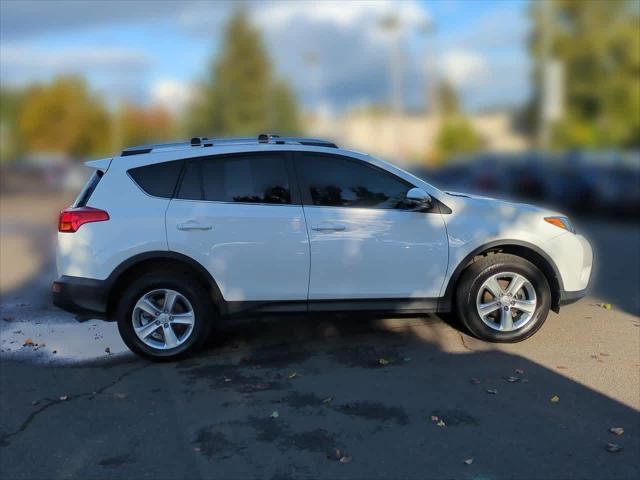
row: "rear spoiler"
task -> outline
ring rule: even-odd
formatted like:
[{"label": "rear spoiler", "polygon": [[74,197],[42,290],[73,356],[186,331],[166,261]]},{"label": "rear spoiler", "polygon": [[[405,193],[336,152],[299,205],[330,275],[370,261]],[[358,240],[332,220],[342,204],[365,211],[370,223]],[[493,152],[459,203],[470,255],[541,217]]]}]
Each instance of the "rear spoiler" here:
[{"label": "rear spoiler", "polygon": [[103,173],[107,171],[113,159],[114,158],[107,158],[103,159],[90,161],[88,161],[84,163],[87,167],[102,171]]}]

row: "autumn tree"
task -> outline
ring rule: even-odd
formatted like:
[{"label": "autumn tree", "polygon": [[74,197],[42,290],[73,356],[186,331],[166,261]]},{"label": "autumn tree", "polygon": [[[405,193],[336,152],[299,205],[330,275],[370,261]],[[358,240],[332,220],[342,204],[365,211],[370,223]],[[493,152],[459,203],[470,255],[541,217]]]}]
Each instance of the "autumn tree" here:
[{"label": "autumn tree", "polygon": [[28,151],[64,153],[76,158],[105,153],[109,146],[109,130],[110,124],[108,112],[100,99],[89,90],[84,80],[78,77],[59,77],[50,84],[33,87],[28,90],[19,117],[19,131]]},{"label": "autumn tree", "polygon": [[115,132],[116,141],[119,147],[124,147],[159,142],[165,142],[175,134],[175,127],[173,119],[170,113],[164,108],[160,106],[154,106],[147,108],[126,104],[124,104],[116,115],[114,128]]},{"label": "autumn tree", "polygon": [[235,11],[226,28],[220,52],[212,62],[207,77],[202,85],[190,119],[190,131],[194,134],[212,133],[219,135],[251,135],[262,132],[294,133],[299,130],[299,122],[297,102],[289,86],[276,77],[258,29],[252,25],[245,10],[241,9]]}]

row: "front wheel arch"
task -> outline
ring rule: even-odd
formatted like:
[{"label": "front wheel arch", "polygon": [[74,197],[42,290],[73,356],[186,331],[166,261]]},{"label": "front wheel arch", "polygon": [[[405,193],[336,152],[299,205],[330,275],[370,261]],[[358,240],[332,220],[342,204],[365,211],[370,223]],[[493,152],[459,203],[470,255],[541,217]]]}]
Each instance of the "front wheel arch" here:
[{"label": "front wheel arch", "polygon": [[557,267],[551,258],[540,248],[530,243],[517,240],[501,240],[485,244],[475,249],[460,262],[449,279],[440,309],[444,311],[451,311],[458,283],[464,271],[474,262],[489,255],[503,253],[514,255],[522,258],[532,263],[545,275],[551,291],[551,309],[558,314],[560,305],[561,295],[563,288],[562,278]]}]

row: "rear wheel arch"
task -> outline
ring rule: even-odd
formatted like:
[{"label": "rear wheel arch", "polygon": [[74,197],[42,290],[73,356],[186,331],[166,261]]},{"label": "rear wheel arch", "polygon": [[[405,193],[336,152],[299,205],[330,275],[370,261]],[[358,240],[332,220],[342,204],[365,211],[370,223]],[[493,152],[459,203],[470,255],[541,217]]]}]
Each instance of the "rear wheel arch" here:
[{"label": "rear wheel arch", "polygon": [[558,268],[550,257],[538,247],[530,243],[514,240],[498,241],[483,245],[477,248],[465,257],[458,265],[454,271],[447,285],[444,298],[445,298],[449,309],[453,302],[458,283],[464,271],[476,260],[496,253],[504,253],[511,254],[526,259],[538,268],[545,276],[551,290],[551,309],[557,313],[559,310],[561,293],[563,290],[563,283]]},{"label": "rear wheel arch", "polygon": [[225,302],[217,283],[211,275],[200,263],[185,255],[168,251],[159,251],[157,252],[148,252],[132,257],[118,266],[108,278],[107,317],[111,319],[115,311],[119,298],[128,285],[138,277],[149,272],[162,271],[180,272],[194,278],[210,293],[214,303],[218,309],[218,313],[222,314],[226,312]]}]

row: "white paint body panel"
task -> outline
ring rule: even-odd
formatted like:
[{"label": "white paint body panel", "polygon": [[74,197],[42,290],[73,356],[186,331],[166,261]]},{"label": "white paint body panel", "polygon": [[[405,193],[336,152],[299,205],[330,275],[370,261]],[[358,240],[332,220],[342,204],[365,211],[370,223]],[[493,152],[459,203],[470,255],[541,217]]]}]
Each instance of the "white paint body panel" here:
[{"label": "white paint body panel", "polygon": [[[168,148],[162,151],[92,163],[92,167],[107,170],[88,202],[88,206],[107,210],[110,221],[85,224],[76,233],[58,233],[57,264],[59,274],[94,279],[105,279],[123,262],[137,254],[161,250],[171,250],[187,255],[205,267],[217,282],[226,301],[374,298],[438,297],[443,295],[454,270],[474,250],[492,241],[516,241],[533,245],[544,252],[555,263],[566,291],[578,291],[587,287],[593,263],[591,247],[583,237],[569,233],[544,221],[544,217],[557,213],[530,206],[477,197],[452,196],[390,164],[360,153],[339,149],[293,145],[248,144],[218,146],[210,148]],[[143,192],[125,172],[130,168],[165,161],[206,155],[275,150],[319,152],[349,156],[382,168],[423,189],[449,207],[453,213],[441,215],[389,210],[238,204],[173,200],[152,197]],[[209,231],[179,231],[175,225],[191,219],[212,224]],[[346,226],[343,232],[317,232],[310,229],[313,225],[338,222]]]},{"label": "white paint body panel", "polygon": [[[173,199],[170,204],[166,218],[168,242],[170,250],[184,254],[196,260],[208,270],[216,281],[224,298],[229,301],[307,300],[309,269],[309,248],[303,211],[301,206],[287,205],[260,205],[201,201],[179,200]],[[179,230],[176,225],[190,221],[203,225],[211,226],[211,230]]]},{"label": "white paint body panel", "polygon": [[[305,207],[311,247],[311,271],[309,293],[309,300],[340,299],[413,298],[427,297],[434,298],[438,296],[443,283],[448,259],[447,237],[442,216],[438,214],[378,209],[327,207]],[[337,231],[313,229],[325,227],[338,226],[345,230]]]}]

